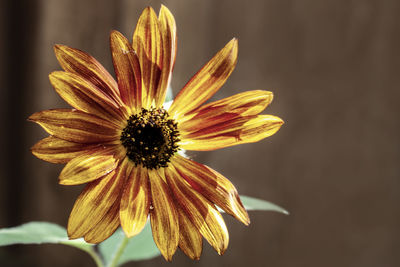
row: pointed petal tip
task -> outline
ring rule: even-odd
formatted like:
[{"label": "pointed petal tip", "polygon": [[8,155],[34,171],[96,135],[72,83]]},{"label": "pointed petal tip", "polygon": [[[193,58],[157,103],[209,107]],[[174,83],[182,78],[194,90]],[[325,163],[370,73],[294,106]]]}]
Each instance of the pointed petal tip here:
[{"label": "pointed petal tip", "polygon": [[37,112],[32,114],[27,118],[27,121],[36,122],[38,120],[38,116],[39,116]]},{"label": "pointed petal tip", "polygon": [[147,14],[147,12],[154,13],[155,15],[155,13],[154,9],[150,6],[147,6],[143,11],[142,15],[143,14],[146,12]]},{"label": "pointed petal tip", "polygon": [[160,251],[165,260],[169,262],[172,262],[172,258],[173,254],[171,255],[164,254],[162,251]]},{"label": "pointed petal tip", "polygon": [[238,49],[238,39],[235,37],[231,39],[228,43],[229,44],[233,47],[230,49],[235,50],[236,53]]},{"label": "pointed petal tip", "polygon": [[117,30],[114,29],[110,31],[110,40],[113,36],[118,35],[122,36],[121,35],[123,36],[123,34]]},{"label": "pointed petal tip", "polygon": [[160,9],[159,14],[159,18],[161,14],[164,13],[164,12],[169,14],[172,15],[171,11],[163,4],[162,3]]},{"label": "pointed petal tip", "polygon": [[131,231],[128,231],[122,227],[120,227],[124,230],[123,231],[127,238],[131,238],[138,234],[139,233],[135,233]]},{"label": "pointed petal tip", "polygon": [[60,48],[64,45],[60,44],[55,44],[53,47],[55,51],[60,50],[58,49],[62,49]]},{"label": "pointed petal tip", "polygon": [[246,220],[242,220],[241,222],[246,226],[249,226],[251,222],[249,217],[248,216]]},{"label": "pointed petal tip", "polygon": [[54,52],[56,55],[57,55],[64,50],[67,50],[65,49],[69,47],[68,46],[61,44],[56,44],[53,46]]}]

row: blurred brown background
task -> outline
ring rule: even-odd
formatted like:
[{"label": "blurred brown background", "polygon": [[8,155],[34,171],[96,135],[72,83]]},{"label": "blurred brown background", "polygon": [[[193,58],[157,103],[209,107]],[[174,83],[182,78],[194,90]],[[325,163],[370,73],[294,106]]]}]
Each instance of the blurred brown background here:
[{"label": "blurred brown background", "polygon": [[[291,216],[268,212],[251,212],[252,223],[248,228],[226,216],[231,238],[229,250],[220,258],[206,243],[201,261],[193,263],[179,251],[170,265],[160,258],[125,266],[272,266],[281,267],[304,266],[400,266],[400,214],[399,209],[400,191],[399,102],[400,1],[352,0],[344,1],[334,0],[180,1],[132,1],[33,0],[1,2],[0,72],[1,76],[0,121],[0,227],[14,226],[33,220],[54,222],[66,226],[69,213],[81,188],[57,185],[58,174],[62,167],[41,161],[30,154],[29,147],[47,134],[39,127],[26,121],[27,116],[37,111],[66,105],[56,94],[48,81],[47,74],[60,68],[51,48],[57,42],[88,51],[113,72],[108,41],[108,33],[114,28],[131,37],[141,11],[149,4],[158,11],[161,2],[167,5],[175,16],[178,27],[178,55],[172,84],[175,94],[197,70],[233,37],[239,38],[239,60],[236,70],[215,98],[220,98],[251,89],[267,89],[274,92],[276,98],[266,112],[282,117],[286,123],[276,135],[261,142],[216,151],[193,154],[196,160],[209,165],[230,178],[242,194],[270,200],[288,209]],[[0,266],[96,266],[86,254],[70,247],[47,245],[0,248]]]}]

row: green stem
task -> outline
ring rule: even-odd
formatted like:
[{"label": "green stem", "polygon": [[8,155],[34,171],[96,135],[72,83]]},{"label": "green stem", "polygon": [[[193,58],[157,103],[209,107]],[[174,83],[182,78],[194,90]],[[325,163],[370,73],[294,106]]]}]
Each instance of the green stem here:
[{"label": "green stem", "polygon": [[116,267],[118,266],[118,262],[128,243],[129,239],[124,234],[124,238],[120,244],[117,250],[113,255],[111,260],[108,266],[106,267]]},{"label": "green stem", "polygon": [[95,262],[97,267],[104,267],[104,265],[101,259],[92,246],[90,249],[86,250],[88,254],[92,257]]}]

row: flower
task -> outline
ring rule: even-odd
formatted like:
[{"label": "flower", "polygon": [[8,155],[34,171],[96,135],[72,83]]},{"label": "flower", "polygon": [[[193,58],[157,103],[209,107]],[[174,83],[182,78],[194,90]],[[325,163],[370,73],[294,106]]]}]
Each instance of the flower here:
[{"label": "flower", "polygon": [[55,71],[49,75],[50,81],[56,91],[74,109],[52,109],[35,113],[28,118],[42,127],[51,135],[32,146],[32,153],[39,158],[52,163],[67,163],[59,175],[59,183],[65,185],[87,184],[75,203],[68,221],[68,236],[72,239],[83,237],[87,242],[98,243],[106,239],[120,226],[129,238],[141,232],[150,216],[154,241],[166,259],[170,261],[178,246],[192,259],[199,259],[202,249],[202,236],[222,255],[228,246],[228,231],[217,206],[246,225],[250,222],[246,211],[233,184],[219,173],[180,154],[178,150],[208,151],[239,144],[256,142],[277,132],[283,122],[280,118],[270,115],[259,115],[272,100],[272,92],[258,90],[245,92],[214,102],[204,104],[225,82],[235,67],[238,48],[237,40],[233,39],[190,79],[176,97],[168,110],[163,106],[175,61],[177,36],[174,17],[166,7],[162,6],[158,18],[152,8],[146,8],[140,17],[131,43],[120,32],[112,31],[110,37],[112,57],[117,81],[92,57],[85,52],[62,45],[55,45],[55,54],[64,71]]}]

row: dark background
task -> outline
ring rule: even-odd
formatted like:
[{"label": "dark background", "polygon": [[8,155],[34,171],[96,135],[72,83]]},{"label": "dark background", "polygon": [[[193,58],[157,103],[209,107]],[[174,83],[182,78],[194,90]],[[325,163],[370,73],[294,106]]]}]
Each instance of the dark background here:
[{"label": "dark background", "polygon": [[[355,0],[351,1],[328,0],[188,1],[163,1],[175,15],[178,28],[178,55],[172,83],[175,94],[197,70],[233,37],[239,38],[239,58],[237,68],[216,97],[220,98],[251,89],[266,89],[274,92],[275,100],[265,112],[282,117],[286,123],[277,134],[256,144],[248,144],[212,152],[196,152],[193,158],[214,168],[233,181],[240,193],[272,201],[288,209],[290,216],[269,212],[250,212],[252,223],[248,228],[226,216],[231,239],[228,251],[220,258],[206,243],[201,262],[192,262],[179,251],[170,264],[160,257],[149,261],[127,264],[126,266],[272,266],[280,267],[305,266],[400,266],[400,213],[398,204],[400,200],[399,94],[400,1]],[[81,187],[61,186],[56,183],[61,166],[44,162],[31,155],[29,148],[47,134],[39,127],[25,120],[29,115],[40,110],[66,106],[53,90],[46,75],[59,68],[52,47],[56,42],[84,50],[93,55],[112,73],[108,36],[111,29],[117,29],[131,38],[137,19],[144,8],[150,4],[158,13],[161,1],[130,0],[120,1],[32,1],[1,1],[0,58],[1,89],[0,106],[0,227],[11,227],[30,221],[50,221],[66,226],[69,213]],[[86,254],[73,248],[54,245],[32,246],[0,248],[0,266],[95,266]]]}]

